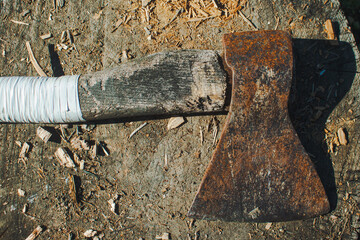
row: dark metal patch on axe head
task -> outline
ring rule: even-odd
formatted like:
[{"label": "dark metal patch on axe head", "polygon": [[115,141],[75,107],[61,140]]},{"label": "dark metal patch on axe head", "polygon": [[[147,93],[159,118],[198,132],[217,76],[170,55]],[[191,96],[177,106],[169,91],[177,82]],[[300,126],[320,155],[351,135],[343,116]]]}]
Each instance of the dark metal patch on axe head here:
[{"label": "dark metal patch on axe head", "polygon": [[287,33],[280,31],[257,31],[229,34],[224,35],[225,61],[232,70],[233,79],[231,104],[227,119],[218,144],[188,215],[194,218],[212,220],[263,222],[286,221],[308,218],[327,213],[330,209],[328,200],[323,186],[313,164],[304,149],[292,125],[288,112],[288,100],[291,84],[293,68],[293,57],[291,37]]}]

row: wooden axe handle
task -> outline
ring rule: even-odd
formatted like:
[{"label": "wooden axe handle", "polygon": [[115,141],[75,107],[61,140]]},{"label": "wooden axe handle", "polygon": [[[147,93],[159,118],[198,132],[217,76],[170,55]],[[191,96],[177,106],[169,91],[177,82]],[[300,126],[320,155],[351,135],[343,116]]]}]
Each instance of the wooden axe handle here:
[{"label": "wooden axe handle", "polygon": [[225,100],[226,80],[226,75],[221,65],[219,56],[213,51],[207,50],[180,50],[182,51],[165,52],[157,53],[140,59],[136,59],[130,62],[119,65],[113,68],[98,72],[81,76],[79,79],[79,97],[82,114],[84,119],[89,120],[112,119],[117,118],[143,116],[187,114],[220,111],[223,109]]},{"label": "wooden axe handle", "polygon": [[78,76],[66,76],[58,78],[38,77],[5,77],[0,79],[0,122],[54,122],[52,123],[87,121],[120,118],[160,115],[172,115],[214,112],[223,110],[225,100],[226,80],[226,74],[222,67],[221,60],[215,51],[205,50],[182,50],[177,51],[157,53],[143,58],[124,63],[102,71]]}]

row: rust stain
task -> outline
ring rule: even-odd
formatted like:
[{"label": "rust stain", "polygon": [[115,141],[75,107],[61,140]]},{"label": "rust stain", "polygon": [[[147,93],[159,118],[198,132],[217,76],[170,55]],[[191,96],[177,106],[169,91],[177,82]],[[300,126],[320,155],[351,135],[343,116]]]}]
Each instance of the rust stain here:
[{"label": "rust stain", "polygon": [[288,98],[291,85],[293,66],[293,57],[291,37],[287,33],[280,31],[257,31],[229,34],[224,35],[225,60],[228,67],[232,69],[232,95],[229,113],[218,145],[207,169],[201,185],[188,215],[195,218],[213,220],[266,222],[296,220],[308,218],[327,213],[330,209],[328,200],[323,186],[311,161],[300,142],[290,120],[288,112]]}]

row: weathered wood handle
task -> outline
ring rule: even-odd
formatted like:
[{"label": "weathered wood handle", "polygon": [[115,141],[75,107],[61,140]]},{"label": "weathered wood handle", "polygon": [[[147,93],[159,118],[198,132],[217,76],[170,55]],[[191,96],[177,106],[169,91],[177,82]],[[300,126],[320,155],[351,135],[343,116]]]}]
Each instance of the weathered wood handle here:
[{"label": "weathered wood handle", "polygon": [[226,84],[226,75],[221,65],[220,58],[214,51],[200,50],[184,50],[178,51],[158,53],[105,70],[80,76],[44,77],[0,77],[0,122],[22,123],[26,122],[37,123],[53,123],[76,122],[141,116],[185,114],[220,111],[224,108]]},{"label": "weathered wood handle", "polygon": [[130,62],[119,65],[113,68],[85,75],[80,76],[79,81],[79,95],[81,110],[84,119],[89,120],[109,119],[126,117],[196,113],[220,111],[223,109],[225,100],[226,80],[226,75],[221,65],[219,56],[213,51],[207,50],[180,50],[182,51],[163,52],[154,54],[140,59],[136,59]]}]

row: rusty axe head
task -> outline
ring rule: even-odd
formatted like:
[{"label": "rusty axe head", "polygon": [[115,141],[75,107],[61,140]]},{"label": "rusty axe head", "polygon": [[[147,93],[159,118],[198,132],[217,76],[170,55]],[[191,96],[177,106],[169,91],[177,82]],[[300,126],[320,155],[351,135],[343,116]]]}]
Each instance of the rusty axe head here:
[{"label": "rusty axe head", "polygon": [[229,113],[218,144],[188,215],[195,218],[213,220],[266,222],[294,220],[307,218],[327,213],[330,207],[324,188],[310,159],[303,148],[290,120],[288,112],[288,98],[291,85],[293,66],[292,38],[286,33],[281,31],[257,31],[230,34],[224,35],[225,61],[232,71],[232,95]]}]

